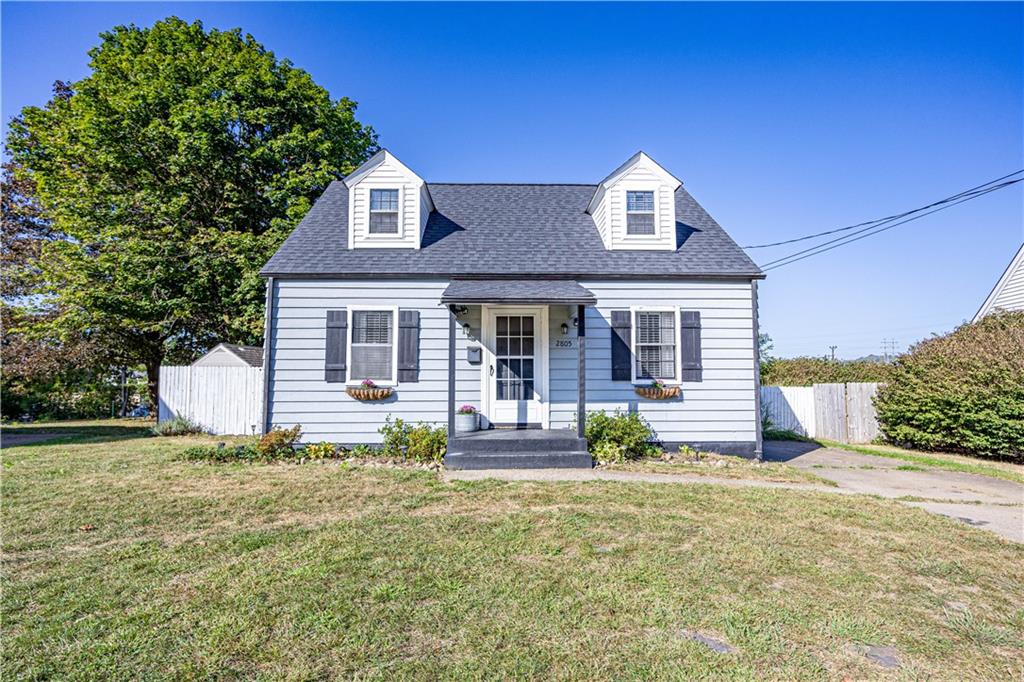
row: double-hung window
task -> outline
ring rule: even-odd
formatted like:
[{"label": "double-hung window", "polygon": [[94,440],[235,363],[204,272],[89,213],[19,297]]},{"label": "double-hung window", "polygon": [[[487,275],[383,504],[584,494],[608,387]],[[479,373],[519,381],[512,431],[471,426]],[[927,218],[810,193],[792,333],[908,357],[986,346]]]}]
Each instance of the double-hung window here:
[{"label": "double-hung window", "polygon": [[370,189],[370,211],[369,234],[398,234],[399,189]]},{"label": "double-hung window", "polygon": [[396,358],[395,329],[396,309],[353,309],[351,313],[350,336],[350,382],[355,383],[368,379],[378,382],[396,382]]},{"label": "double-hung window", "polygon": [[627,235],[656,235],[655,224],[654,191],[627,191]]},{"label": "double-hung window", "polygon": [[677,337],[678,321],[676,312],[671,310],[641,310],[634,310],[633,328],[634,332],[634,351],[635,359],[634,376],[636,381],[665,380],[673,381],[677,379]]}]

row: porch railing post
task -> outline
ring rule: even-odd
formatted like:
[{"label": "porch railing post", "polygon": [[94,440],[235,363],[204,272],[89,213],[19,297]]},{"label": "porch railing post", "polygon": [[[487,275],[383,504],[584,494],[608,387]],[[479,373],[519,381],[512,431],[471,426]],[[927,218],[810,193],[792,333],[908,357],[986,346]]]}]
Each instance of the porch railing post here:
[{"label": "porch railing post", "polygon": [[455,411],[456,389],[456,321],[454,310],[449,305],[448,310],[449,315],[448,338],[448,370],[447,423],[447,439],[450,446],[455,437]]},{"label": "porch railing post", "polygon": [[578,437],[583,438],[585,433],[586,419],[586,361],[585,357],[586,335],[586,320],[585,315],[586,307],[578,304],[577,309],[578,364],[578,388],[577,411],[577,425]]}]

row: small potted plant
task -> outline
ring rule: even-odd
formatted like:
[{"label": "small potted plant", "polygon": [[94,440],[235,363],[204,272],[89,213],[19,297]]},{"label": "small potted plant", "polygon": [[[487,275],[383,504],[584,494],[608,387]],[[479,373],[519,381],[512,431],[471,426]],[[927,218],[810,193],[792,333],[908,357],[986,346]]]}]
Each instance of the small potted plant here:
[{"label": "small potted plant", "polygon": [[635,387],[635,392],[639,395],[648,399],[661,400],[669,399],[677,397],[680,392],[680,387],[667,385],[659,379],[655,379],[649,384]]},{"label": "small potted plant", "polygon": [[364,401],[382,400],[387,398],[392,394],[393,389],[389,387],[382,387],[378,386],[370,379],[364,379],[359,386],[351,386],[346,388],[346,393],[357,400]]},{"label": "small potted plant", "polygon": [[455,431],[458,433],[464,433],[473,432],[479,429],[479,413],[476,407],[467,403],[458,408],[455,417]]}]

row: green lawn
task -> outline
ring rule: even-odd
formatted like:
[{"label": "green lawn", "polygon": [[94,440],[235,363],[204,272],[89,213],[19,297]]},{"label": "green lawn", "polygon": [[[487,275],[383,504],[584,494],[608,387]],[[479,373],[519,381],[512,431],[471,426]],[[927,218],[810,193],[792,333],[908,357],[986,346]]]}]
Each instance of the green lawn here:
[{"label": "green lawn", "polygon": [[[631,678],[920,679],[1020,679],[1024,671],[1024,547],[948,519],[877,499],[775,490],[623,483],[441,483],[432,471],[352,469],[332,464],[262,466],[187,464],[173,459],[183,447],[212,438],[140,438],[130,427],[111,425],[103,434],[84,424],[77,440],[3,450],[3,670],[5,679],[397,679],[506,678],[614,679]],[[885,670],[863,657],[862,645],[893,645],[900,653],[901,669]],[[726,641],[737,651],[720,655],[683,636],[688,629]]]}]

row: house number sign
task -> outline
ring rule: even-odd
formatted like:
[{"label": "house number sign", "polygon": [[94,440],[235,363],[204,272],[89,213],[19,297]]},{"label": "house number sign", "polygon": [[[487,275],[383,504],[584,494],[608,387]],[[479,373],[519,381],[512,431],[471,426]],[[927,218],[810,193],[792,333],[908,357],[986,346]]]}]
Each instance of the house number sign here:
[{"label": "house number sign", "polygon": [[575,339],[571,338],[559,338],[554,340],[554,344],[553,344],[555,348],[575,348]]}]

